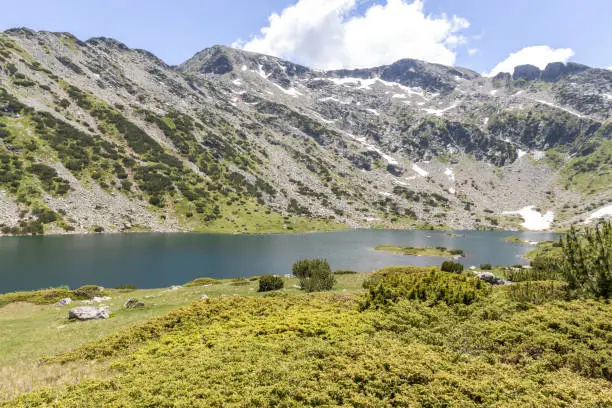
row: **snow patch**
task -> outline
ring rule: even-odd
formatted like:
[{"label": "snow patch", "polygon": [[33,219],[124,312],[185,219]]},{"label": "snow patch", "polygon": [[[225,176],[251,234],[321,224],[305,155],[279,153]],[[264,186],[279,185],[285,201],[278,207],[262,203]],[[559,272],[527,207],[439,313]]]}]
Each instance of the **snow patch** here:
[{"label": "snow patch", "polygon": [[488,123],[490,119],[491,118],[487,117],[485,118],[484,119],[483,124],[486,126]]},{"label": "snow patch", "polygon": [[454,104],[446,108],[437,110],[438,109],[431,109],[427,108],[422,110],[431,115],[439,116],[439,117],[443,116],[446,112],[451,110],[457,107],[457,104]]},{"label": "snow patch", "polygon": [[612,100],[612,94],[603,94],[603,96],[605,99]]},{"label": "snow patch", "polygon": [[585,224],[587,224],[593,221],[593,220],[602,218],[607,217],[612,217],[612,204],[601,208],[593,213],[586,219]]},{"label": "snow patch", "polygon": [[491,90],[489,93],[490,95],[495,96],[498,92],[498,90]]},{"label": "snow patch", "polygon": [[240,79],[236,79],[231,82],[236,86],[241,86],[242,84],[241,80]]},{"label": "snow patch", "polygon": [[535,99],[536,102],[561,110],[578,117],[581,118],[585,118],[585,116],[575,112],[568,109],[540,99]]},{"label": "snow patch", "polygon": [[248,70],[246,69],[248,69],[246,65],[242,65],[241,69],[243,72]]},{"label": "snow patch", "polygon": [[285,89],[279,85],[275,83],[272,84],[279,89],[284,93],[290,96],[294,97],[303,96],[303,94],[298,91],[294,88]]},{"label": "snow patch", "polygon": [[449,168],[447,168],[444,173],[449,179],[450,181],[455,182],[455,176],[453,170]]},{"label": "snow patch", "polygon": [[392,193],[384,192],[379,192],[380,195],[387,197],[392,197],[393,195]]},{"label": "snow patch", "polygon": [[550,229],[551,225],[554,220],[554,213],[551,211],[549,211],[544,214],[542,214],[535,209],[535,206],[529,206],[517,211],[502,212],[502,215],[520,215],[525,221],[521,224],[525,229],[533,231],[540,231]]},{"label": "snow patch", "polygon": [[348,103],[341,101],[333,97],[326,97],[318,99],[320,100],[318,101],[322,102],[335,102],[341,104],[348,104]]},{"label": "snow patch", "polygon": [[400,163],[391,156],[385,153],[375,146],[367,142],[365,137],[356,137],[356,136],[346,132],[342,132],[352,139],[358,142],[368,150],[370,151],[374,151],[380,155],[385,160],[392,165],[396,165]]},{"label": "snow patch", "polygon": [[260,75],[263,79],[268,79],[268,77],[272,74],[266,74],[266,73],[263,68],[263,65],[259,65],[258,70],[256,73]]},{"label": "snow patch", "polygon": [[527,154],[527,152],[520,149],[517,149],[517,154],[519,159],[523,157]]},{"label": "snow patch", "polygon": [[393,97],[392,98],[402,99],[406,99],[408,96],[404,94],[395,94],[391,96]]},{"label": "snow patch", "polygon": [[317,79],[325,79],[342,86],[354,85],[358,86],[358,89],[367,90],[371,90],[373,85],[377,83],[387,87],[395,87],[400,89],[409,95],[415,95],[427,99],[424,91],[420,88],[408,87],[396,82],[391,82],[385,81],[379,78],[370,78],[366,79],[349,77],[343,78],[314,78]]},{"label": "snow patch", "polygon": [[456,191],[455,189],[451,187],[451,188],[448,189],[449,193],[454,195],[455,193],[456,195]]},{"label": "snow patch", "polygon": [[373,109],[365,109],[369,112],[375,115],[376,116],[380,116],[380,114],[378,113],[379,112]]},{"label": "snow patch", "polygon": [[417,164],[413,164],[412,169],[418,174],[423,177],[427,177],[429,174],[428,172],[417,165]]}]

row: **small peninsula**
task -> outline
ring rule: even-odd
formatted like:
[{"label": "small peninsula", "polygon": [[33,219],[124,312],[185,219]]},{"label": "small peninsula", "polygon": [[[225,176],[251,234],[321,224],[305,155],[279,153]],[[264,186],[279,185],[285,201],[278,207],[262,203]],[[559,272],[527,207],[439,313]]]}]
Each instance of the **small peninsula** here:
[{"label": "small peninsula", "polygon": [[464,257],[464,251],[459,249],[450,249],[441,246],[435,247],[415,247],[407,246],[385,245],[377,245],[374,249],[378,251],[384,251],[402,255],[415,256],[423,256],[446,257]]}]

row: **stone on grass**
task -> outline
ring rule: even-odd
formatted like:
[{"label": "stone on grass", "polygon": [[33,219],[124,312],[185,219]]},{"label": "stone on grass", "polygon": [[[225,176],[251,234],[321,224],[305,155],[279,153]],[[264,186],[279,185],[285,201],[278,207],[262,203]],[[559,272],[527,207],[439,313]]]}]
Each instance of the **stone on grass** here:
[{"label": "stone on grass", "polygon": [[56,304],[56,306],[63,306],[68,305],[72,303],[72,299],[70,298],[62,298],[64,299],[60,299]]},{"label": "stone on grass", "polygon": [[108,309],[104,308],[100,308],[91,306],[82,306],[74,308],[69,311],[69,319],[74,319],[83,321],[87,320],[102,319],[106,319],[110,317]]},{"label": "stone on grass", "polygon": [[479,273],[477,274],[478,278],[492,285],[508,285],[512,283],[512,282],[502,279],[496,276],[490,272],[482,272],[484,273]]},{"label": "stone on grass", "polygon": [[128,309],[132,309],[140,307],[144,307],[144,303],[134,298],[129,298],[124,305],[125,308]]},{"label": "stone on grass", "polygon": [[210,298],[206,295],[206,294],[202,294],[200,298],[201,300],[205,300]]},{"label": "stone on grass", "polygon": [[111,300],[111,298],[107,296],[102,296],[104,297],[94,297],[92,300],[92,302],[96,303],[100,303],[106,301]]}]

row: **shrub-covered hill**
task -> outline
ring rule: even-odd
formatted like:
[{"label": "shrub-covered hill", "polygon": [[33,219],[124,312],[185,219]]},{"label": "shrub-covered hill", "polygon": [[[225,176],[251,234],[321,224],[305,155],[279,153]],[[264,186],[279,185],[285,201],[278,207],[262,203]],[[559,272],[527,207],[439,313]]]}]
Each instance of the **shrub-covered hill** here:
[{"label": "shrub-covered hill", "polygon": [[[485,290],[461,279],[449,278],[448,285],[454,291],[477,291],[469,306],[454,296],[438,296],[430,290],[412,298],[391,296],[385,298],[382,288],[396,270],[368,283],[367,303],[361,293],[252,297],[237,296],[199,301],[186,308],[53,358],[54,362],[112,361],[112,376],[78,383],[67,388],[42,389],[19,397],[1,407],[98,407],[251,407],[336,406],[359,407],[474,407],[478,406],[513,407],[604,407],[612,405],[612,305],[592,300],[556,301],[535,306],[511,301],[506,286]],[[408,271],[422,275],[419,282],[435,277],[436,291],[445,291],[439,271]]]}]

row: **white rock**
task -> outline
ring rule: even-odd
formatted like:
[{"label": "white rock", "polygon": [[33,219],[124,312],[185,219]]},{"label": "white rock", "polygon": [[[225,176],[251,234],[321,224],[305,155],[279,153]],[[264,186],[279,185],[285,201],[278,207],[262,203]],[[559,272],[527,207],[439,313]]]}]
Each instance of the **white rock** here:
[{"label": "white rock", "polygon": [[69,311],[69,319],[75,319],[83,321],[86,320],[102,319],[106,319],[110,317],[108,309],[104,308],[100,308],[91,306],[82,306],[74,308]]},{"label": "white rock", "polygon": [[70,298],[62,298],[64,299],[60,299],[56,304],[56,306],[63,306],[68,305],[72,303],[72,299]]}]

